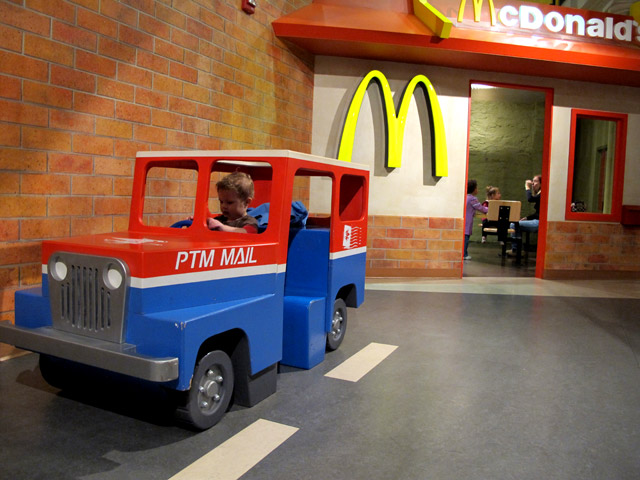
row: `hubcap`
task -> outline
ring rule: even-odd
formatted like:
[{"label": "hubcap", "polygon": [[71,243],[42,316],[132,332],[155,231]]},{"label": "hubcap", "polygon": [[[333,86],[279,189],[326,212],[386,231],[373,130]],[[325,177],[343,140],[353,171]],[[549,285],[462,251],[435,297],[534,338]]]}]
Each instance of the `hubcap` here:
[{"label": "hubcap", "polygon": [[224,379],[221,371],[218,366],[212,366],[201,379],[198,388],[198,405],[203,413],[208,414],[214,411],[217,407],[223,393],[224,385],[223,387]]},{"label": "hubcap", "polygon": [[331,334],[334,338],[339,338],[339,335],[340,337],[342,331],[343,317],[340,311],[341,310],[336,310],[334,313],[332,321],[332,325]]}]

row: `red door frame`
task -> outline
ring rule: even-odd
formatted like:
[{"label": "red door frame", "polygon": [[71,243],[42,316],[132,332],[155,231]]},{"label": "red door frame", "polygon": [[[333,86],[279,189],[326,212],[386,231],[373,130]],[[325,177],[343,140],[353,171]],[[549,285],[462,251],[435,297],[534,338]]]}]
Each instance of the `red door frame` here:
[{"label": "red door frame", "polygon": [[[545,107],[542,160],[542,183],[539,225],[535,277],[540,278],[544,278],[544,267],[546,251],[547,219],[549,188],[550,156],[552,133],[553,102],[554,92],[552,88],[521,85],[478,80],[470,80],[469,85],[467,135],[465,183],[463,209],[463,222],[466,222],[466,185],[468,180],[469,160],[470,123],[471,115],[471,84],[478,83],[496,87],[517,89],[541,92],[545,94]],[[461,278],[462,276],[463,262],[461,262]]]}]

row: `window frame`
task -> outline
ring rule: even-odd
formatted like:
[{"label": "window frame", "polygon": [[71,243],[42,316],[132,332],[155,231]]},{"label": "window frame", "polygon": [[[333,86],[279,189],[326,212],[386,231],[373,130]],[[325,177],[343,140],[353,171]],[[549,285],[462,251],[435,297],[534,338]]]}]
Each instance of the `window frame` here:
[{"label": "window frame", "polygon": [[[565,207],[565,220],[597,222],[620,222],[621,218],[626,150],[626,143],[628,115],[619,113],[602,111],[578,109],[571,109],[571,126],[570,135],[566,200]],[[573,186],[575,159],[577,122],[578,118],[588,118],[598,120],[616,121],[616,137],[611,205],[611,213],[581,212],[572,212],[571,207],[573,192]]]}]

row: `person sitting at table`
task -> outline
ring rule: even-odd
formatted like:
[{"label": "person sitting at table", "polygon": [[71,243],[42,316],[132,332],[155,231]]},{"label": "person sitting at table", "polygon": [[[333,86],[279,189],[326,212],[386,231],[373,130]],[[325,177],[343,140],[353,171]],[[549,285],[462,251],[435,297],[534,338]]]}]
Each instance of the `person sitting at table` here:
[{"label": "person sitting at table", "polygon": [[[511,238],[520,239],[523,232],[537,232],[539,225],[539,217],[541,190],[541,184],[542,178],[540,174],[538,174],[531,180],[527,179],[525,182],[525,188],[528,202],[533,203],[534,209],[533,213],[523,218],[517,223],[512,223],[509,227],[514,230]],[[511,255],[515,255],[517,251],[517,242],[512,242]]]}]

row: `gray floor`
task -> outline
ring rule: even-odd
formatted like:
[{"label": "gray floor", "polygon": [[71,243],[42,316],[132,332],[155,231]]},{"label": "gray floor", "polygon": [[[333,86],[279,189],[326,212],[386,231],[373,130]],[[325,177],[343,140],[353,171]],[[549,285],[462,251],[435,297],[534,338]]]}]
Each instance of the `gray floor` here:
[{"label": "gray floor", "polygon": [[[289,479],[518,479],[640,479],[640,299],[566,296],[389,291],[369,290],[363,307],[350,311],[348,333],[342,347],[313,370],[284,369],[279,375],[277,393],[251,409],[234,407],[214,429],[197,434],[180,429],[168,422],[155,390],[103,380],[80,394],[66,394],[46,385],[39,374],[36,355],[26,355],[0,363],[0,479],[168,479],[259,418],[297,427],[299,431],[243,476],[242,480]],[[323,375],[371,342],[395,345],[399,348],[356,384],[329,378]]]}]

